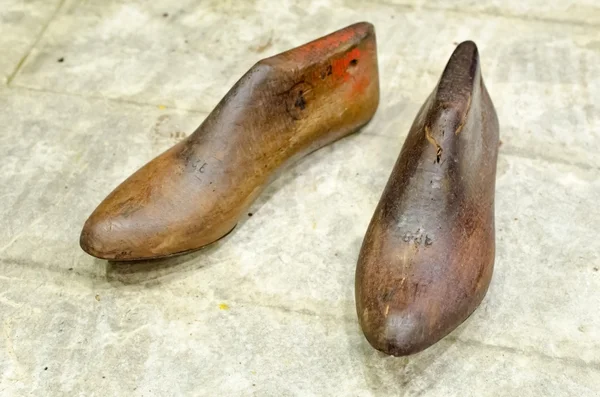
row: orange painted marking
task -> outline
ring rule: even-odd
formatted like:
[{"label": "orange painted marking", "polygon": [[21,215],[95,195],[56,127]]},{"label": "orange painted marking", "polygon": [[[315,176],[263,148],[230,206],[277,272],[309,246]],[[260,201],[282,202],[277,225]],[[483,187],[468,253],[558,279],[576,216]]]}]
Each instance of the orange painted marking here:
[{"label": "orange painted marking", "polygon": [[358,48],[354,48],[354,49],[345,54],[342,58],[337,59],[332,62],[332,72],[334,77],[343,79],[345,81],[349,80],[350,76],[348,72],[348,68],[353,61],[357,62],[360,60],[361,54],[360,50]]}]

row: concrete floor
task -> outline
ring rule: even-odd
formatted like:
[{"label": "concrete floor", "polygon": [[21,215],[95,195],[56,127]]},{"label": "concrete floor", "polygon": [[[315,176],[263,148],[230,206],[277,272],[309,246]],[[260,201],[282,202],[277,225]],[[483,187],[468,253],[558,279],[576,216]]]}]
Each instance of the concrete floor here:
[{"label": "concrete floor", "polygon": [[[600,392],[600,254],[598,197],[600,193],[600,3],[596,0],[494,0],[489,2],[432,0],[208,1],[99,1],[3,0],[0,9],[0,110],[0,396],[45,395],[368,396],[599,396]],[[200,252],[160,262],[120,265],[92,258],[78,248],[81,225],[100,200],[133,171],[195,129],[236,80],[256,61],[360,20],[374,22],[378,34],[382,96],[377,116],[362,132],[316,152],[279,177],[250,209],[254,214],[225,239]],[[471,38],[479,44],[483,74],[500,117],[501,136],[496,203],[497,250],[495,274],[487,297],[472,317],[448,337],[419,355],[391,359],[371,349],[357,325],[354,304],[354,269],[362,237],[415,114],[435,84],[456,43]]]}]

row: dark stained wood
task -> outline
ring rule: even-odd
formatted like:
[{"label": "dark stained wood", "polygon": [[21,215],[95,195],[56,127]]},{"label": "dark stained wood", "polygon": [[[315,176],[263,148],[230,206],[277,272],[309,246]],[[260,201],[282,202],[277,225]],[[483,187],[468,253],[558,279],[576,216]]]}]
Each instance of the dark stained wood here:
[{"label": "dark stained wood", "polygon": [[193,134],[144,166],[109,194],[87,220],[81,233],[80,244],[85,251],[96,257],[114,260],[133,260],[163,257],[197,249],[218,240],[234,228],[240,218],[265,187],[284,166],[317,149],[356,131],[372,118],[378,105],[379,89],[375,33],[372,24],[358,23],[300,47],[260,61],[241,78]]},{"label": "dark stained wood", "polygon": [[449,61],[437,86],[420,110],[411,128],[364,238],[356,273],[356,302],[359,321],[367,339],[374,348],[391,355],[408,355],[429,347],[461,324],[478,306],[486,293],[492,274],[495,253],[494,210],[495,179],[499,132],[497,116],[482,79],[477,48],[473,42],[464,42],[458,46]]}]

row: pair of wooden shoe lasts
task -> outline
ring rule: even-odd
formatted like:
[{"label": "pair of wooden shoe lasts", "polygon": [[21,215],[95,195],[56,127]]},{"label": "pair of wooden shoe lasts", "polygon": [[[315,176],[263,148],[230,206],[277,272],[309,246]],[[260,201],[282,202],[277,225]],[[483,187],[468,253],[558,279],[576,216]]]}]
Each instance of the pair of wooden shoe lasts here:
[{"label": "pair of wooden shoe lasts", "polygon": [[[241,78],[194,133],[151,161],[131,176],[106,197],[85,223],[79,243],[86,252],[99,258],[124,261],[167,257],[198,249],[223,237],[231,230],[279,169],[305,155],[358,130],[372,118],[378,106],[379,88],[375,31],[370,23],[358,23],[300,47],[260,61]],[[494,190],[499,128],[496,113],[482,79],[477,48],[473,42],[463,42],[453,53],[437,85],[416,116],[366,233],[358,261],[355,284],[357,312],[360,324],[370,344],[377,349],[392,355],[406,355],[425,349],[448,334],[468,317],[483,299],[491,279],[494,260]]]}]

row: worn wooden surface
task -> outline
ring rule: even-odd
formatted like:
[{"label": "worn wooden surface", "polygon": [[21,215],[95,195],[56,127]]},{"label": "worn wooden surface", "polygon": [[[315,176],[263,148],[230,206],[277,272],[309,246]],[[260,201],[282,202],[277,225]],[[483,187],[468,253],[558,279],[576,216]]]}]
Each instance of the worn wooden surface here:
[{"label": "worn wooden surface", "polygon": [[398,356],[416,353],[434,344],[457,327],[477,308],[487,291],[492,275],[495,251],[494,207],[496,167],[499,138],[497,115],[484,83],[477,48],[473,42],[468,41],[460,44],[453,53],[438,83],[416,117],[365,235],[358,261],[355,281],[357,312],[361,326],[369,342],[378,350]]},{"label": "worn wooden surface", "polygon": [[358,23],[299,47],[257,62],[232,88],[194,133],[145,165],[114,190],[94,211],[83,227],[80,242],[83,249],[95,257],[122,261],[161,258],[192,251],[212,243],[229,233],[246,214],[249,206],[285,166],[316,150],[360,129],[374,116],[379,100],[379,87],[375,31],[370,23]]},{"label": "worn wooden surface", "polygon": [[[597,199],[600,195],[600,158],[594,149],[600,145],[600,48],[598,37],[600,6],[595,0],[498,1],[353,1],[186,1],[176,8],[171,1],[7,1],[1,6],[0,73],[11,81],[0,88],[0,381],[0,395],[212,395],[505,396],[598,396],[600,388],[600,276]],[[372,122],[362,131],[312,154],[281,175],[261,195],[232,234],[204,250],[152,266],[142,263],[122,267],[90,257],[79,248],[79,229],[95,206],[122,180],[193,131],[256,59],[268,57],[363,19],[375,24],[377,31],[381,88],[380,106]],[[446,338],[421,353],[403,358],[386,357],[368,345],[357,322],[354,294],[354,272],[363,236],[416,114],[438,80],[456,43],[470,39],[478,43],[485,81],[502,124],[496,190],[496,260],[489,292],[473,315]]]}]

